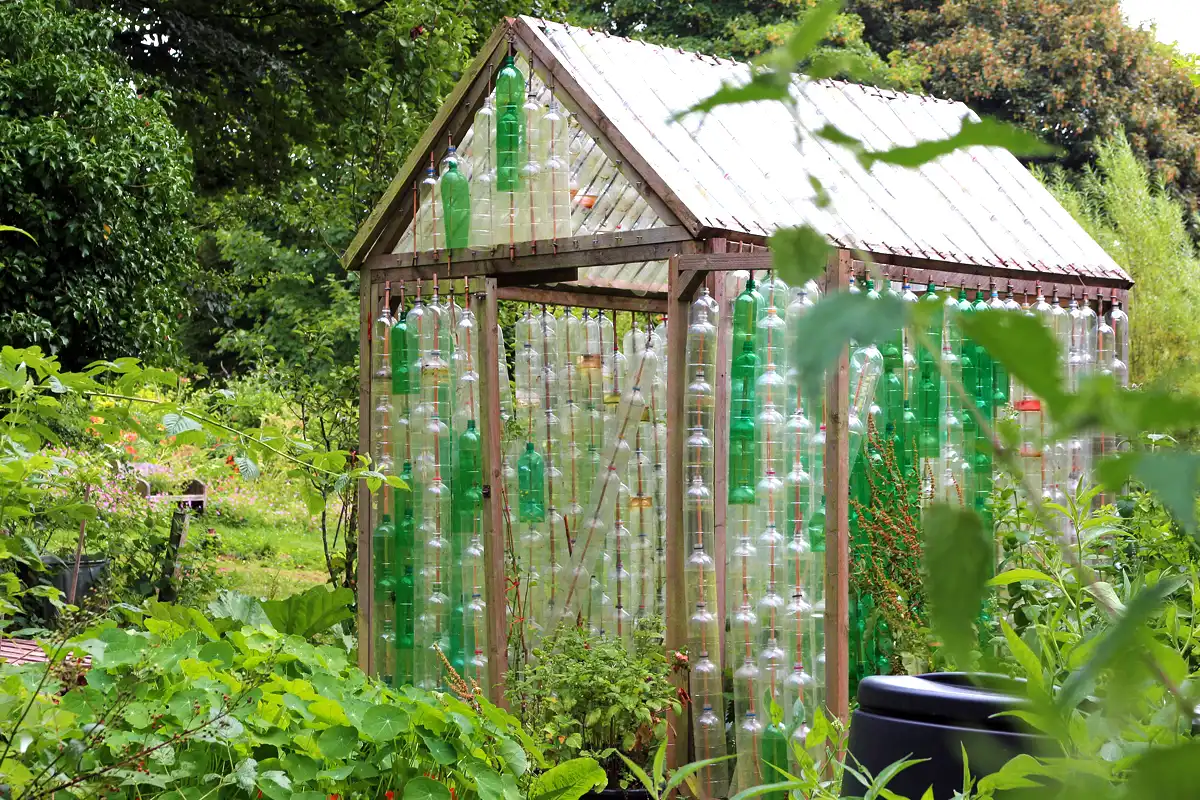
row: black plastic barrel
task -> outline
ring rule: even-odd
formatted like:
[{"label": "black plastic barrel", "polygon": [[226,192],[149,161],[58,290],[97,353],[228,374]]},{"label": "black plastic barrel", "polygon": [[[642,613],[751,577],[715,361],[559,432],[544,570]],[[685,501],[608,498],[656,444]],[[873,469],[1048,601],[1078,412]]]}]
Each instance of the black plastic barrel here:
[{"label": "black plastic barrel", "polygon": [[[917,676],[871,676],[860,682],[857,694],[859,706],[851,716],[848,765],[860,764],[874,776],[894,762],[906,759],[929,759],[901,771],[886,786],[900,796],[918,800],[931,785],[935,800],[952,797],[963,785],[963,750],[967,755],[970,772],[977,778],[994,772],[1015,755],[1023,753],[1034,754],[1049,741],[1031,731],[1019,718],[1002,713],[1028,707],[1021,682],[1002,676],[982,674],[940,673]],[[862,796],[867,790],[852,776],[846,773],[842,786],[843,797]],[[1002,795],[1007,800],[1019,798],[1021,794],[1010,792]]]}]

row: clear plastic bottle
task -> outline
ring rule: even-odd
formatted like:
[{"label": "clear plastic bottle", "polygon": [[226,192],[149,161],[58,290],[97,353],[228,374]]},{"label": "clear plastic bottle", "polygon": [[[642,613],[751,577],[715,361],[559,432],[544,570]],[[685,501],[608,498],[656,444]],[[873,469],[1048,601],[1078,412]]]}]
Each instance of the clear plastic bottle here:
[{"label": "clear plastic bottle", "polygon": [[542,166],[545,160],[545,154],[540,135],[540,121],[543,111],[532,91],[521,109],[524,133],[522,158],[523,162],[520,168],[518,209],[520,214],[519,241],[538,241],[546,238],[549,199],[546,193],[546,185],[542,177]]},{"label": "clear plastic bottle", "polygon": [[572,236],[571,214],[569,133],[566,117],[556,100],[552,99],[547,110],[539,122],[540,136],[545,152],[545,160],[542,165],[541,175],[544,185],[543,192],[547,200],[544,238],[555,239]]},{"label": "clear plastic bottle", "polygon": [[432,161],[418,189],[418,205],[415,224],[415,248],[417,252],[435,251],[445,248],[445,242],[442,218],[442,204],[440,194],[440,185]]}]

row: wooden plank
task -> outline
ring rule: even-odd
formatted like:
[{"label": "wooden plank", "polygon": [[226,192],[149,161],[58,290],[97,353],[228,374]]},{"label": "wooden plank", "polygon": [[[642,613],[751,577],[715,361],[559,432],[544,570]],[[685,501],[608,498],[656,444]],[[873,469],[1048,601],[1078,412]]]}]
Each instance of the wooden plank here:
[{"label": "wooden plank", "polygon": [[483,281],[482,290],[474,293],[471,301],[480,324],[479,332],[480,382],[480,436],[483,443],[482,466],[484,476],[482,533],[485,544],[485,588],[487,599],[487,643],[489,696],[493,702],[507,709],[507,702],[504,696],[504,681],[508,671],[507,654],[507,603],[505,565],[504,513],[501,489],[502,483],[500,396],[499,377],[498,311],[496,279],[488,278]]},{"label": "wooden plank", "polygon": [[[718,251],[687,256],[680,259],[679,270],[714,271],[765,271],[771,269],[771,257],[769,252],[732,252]],[[709,241],[727,241],[722,238]]]},{"label": "wooden plank", "polygon": [[[457,133],[456,139],[462,138],[487,90],[493,58],[499,52],[511,28],[511,22],[507,21],[496,27],[458,83],[444,101],[440,109],[371,213],[359,229],[342,258],[343,265],[349,270],[359,266],[368,252],[374,250],[390,251],[399,239],[411,213],[411,186],[426,164],[429,153],[450,135]],[[403,213],[405,204],[410,210],[410,214]]]},{"label": "wooden plank", "polygon": [[[849,402],[849,366],[847,349],[843,349],[835,369],[827,376],[826,405],[826,433],[824,486],[826,507],[825,599],[826,603],[825,628],[826,658],[826,704],[829,714],[848,723],[849,707],[849,531],[848,527],[849,493],[849,443],[848,424]],[[839,291],[848,285],[852,257],[850,251],[840,250],[831,258],[826,285],[828,291]]]},{"label": "wooden plank", "polygon": [[[668,660],[673,659],[673,653],[686,647],[688,643],[688,612],[685,567],[685,546],[683,495],[685,462],[684,444],[686,423],[685,382],[686,347],[690,298],[674,290],[677,258],[673,258],[668,274],[669,295],[672,299],[667,314],[667,339],[666,362],[668,366],[666,406],[667,430],[666,459],[666,529],[665,538],[666,618],[665,643]],[[668,716],[668,764],[674,769],[689,761],[690,727],[686,713]],[[675,683],[686,691],[687,683],[681,674],[673,673]]]},{"label": "wooden plank", "polygon": [[699,234],[704,226],[700,220],[673,191],[639,151],[634,148],[624,133],[605,116],[595,99],[556,56],[556,49],[547,38],[524,18],[517,18],[515,22],[515,31],[520,40],[528,46],[531,54],[549,75],[553,85],[565,91],[578,107],[577,117],[593,138],[609,142],[622,161],[630,165],[641,177],[648,188],[693,235]]},{"label": "wooden plank", "polygon": [[550,268],[529,272],[497,275],[497,287],[502,290],[507,288],[532,286],[540,284],[551,284],[570,283],[579,279],[579,268]]},{"label": "wooden plank", "polygon": [[420,253],[387,253],[368,257],[365,262],[372,272],[371,280],[378,283],[387,280],[431,280],[435,275],[440,279],[520,273],[538,270],[587,267],[669,259],[680,251],[678,244],[692,240],[691,234],[682,226],[668,226],[637,231],[620,231],[579,236],[552,241],[524,242],[482,250],[428,251]]},{"label": "wooden plank", "polygon": [[[358,660],[360,669],[369,674],[374,674],[373,585],[371,527],[371,494],[364,478],[357,487],[358,527],[357,604],[359,641]],[[371,344],[370,340],[373,318],[372,287],[367,269],[363,268],[360,272],[359,403],[359,454],[370,454],[371,430],[370,376],[371,372]]]},{"label": "wooden plank", "polygon": [[[716,564],[717,606],[720,614],[724,614],[726,607],[726,548],[728,476],[729,410],[732,327],[732,317],[729,311],[728,275],[724,271],[710,275],[710,291],[720,310],[717,321],[716,368],[715,372],[713,445],[714,463],[713,493],[714,499],[714,559]],[[724,252],[728,244],[723,238],[708,241],[708,250],[718,253]],[[719,628],[720,650],[723,659],[726,650],[726,627],[723,623]]]},{"label": "wooden plank", "polygon": [[668,300],[660,297],[640,297],[623,294],[611,294],[602,290],[596,291],[583,291],[575,288],[547,289],[527,287],[510,287],[498,289],[498,296],[500,300],[575,307],[662,314],[668,313]]}]

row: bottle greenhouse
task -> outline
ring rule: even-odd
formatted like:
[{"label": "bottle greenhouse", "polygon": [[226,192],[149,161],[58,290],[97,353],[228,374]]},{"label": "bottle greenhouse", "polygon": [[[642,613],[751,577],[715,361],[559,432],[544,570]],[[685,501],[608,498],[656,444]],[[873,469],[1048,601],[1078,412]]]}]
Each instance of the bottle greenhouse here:
[{"label": "bottle greenhouse", "polygon": [[[672,763],[736,753],[703,773],[704,794],[720,798],[773,780],[819,708],[845,720],[852,688],[863,676],[891,672],[900,656],[876,608],[899,600],[866,590],[855,578],[886,513],[917,519],[931,501],[961,504],[986,516],[995,477],[992,449],[977,420],[1011,418],[1020,432],[1020,459],[1050,501],[1061,502],[1119,441],[1100,435],[1053,442],[1043,403],[963,333],[962,319],[981,312],[1039,315],[1055,333],[1068,382],[1099,372],[1128,384],[1130,279],[1010,153],[985,147],[951,153],[919,171],[882,166],[870,169],[810,133],[830,123],[877,149],[947,136],[972,113],[960,103],[825,80],[794,85],[796,121],[782,105],[718,109],[706,118],[671,119],[722,84],[747,80],[747,65],[521,16],[494,32],[351,245],[345,265],[361,271],[361,446],[381,473],[401,480],[359,494],[361,666],[397,684],[445,685],[444,661],[502,703],[504,682],[562,624],[632,645],[640,626],[662,625],[666,651],[687,650],[690,668],[678,678],[691,700],[670,724]],[[846,291],[928,305],[922,331],[851,344],[826,374],[810,374],[801,322],[823,295]],[[791,286],[772,271],[771,232],[805,221],[824,233],[832,252],[822,277]],[[811,190],[818,180],[832,206]]]}]

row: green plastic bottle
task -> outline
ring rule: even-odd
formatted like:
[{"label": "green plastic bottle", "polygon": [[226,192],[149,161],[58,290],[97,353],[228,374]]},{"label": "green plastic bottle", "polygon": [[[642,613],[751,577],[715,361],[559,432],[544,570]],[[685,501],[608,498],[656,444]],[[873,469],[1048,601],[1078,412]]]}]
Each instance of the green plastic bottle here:
[{"label": "green plastic bottle", "polygon": [[450,161],[441,179],[441,196],[447,248],[452,249],[468,247],[471,222],[469,182],[464,174],[459,170],[457,161]]},{"label": "green plastic bottle", "polygon": [[755,350],[753,336],[742,339],[742,351],[734,360],[731,372],[732,389],[731,396],[730,446],[729,459],[730,469],[729,504],[754,504],[755,496],[755,486],[758,479],[756,428],[755,418],[756,396],[755,385],[758,372],[759,360]]},{"label": "green plastic bottle", "polygon": [[545,517],[545,491],[544,460],[536,451],[532,442],[527,442],[526,449],[519,459],[517,467],[518,479],[518,517],[520,522],[543,522]]},{"label": "green plastic bottle", "polygon": [[[789,738],[787,730],[781,721],[770,724],[763,730],[761,758],[762,763],[761,772],[765,783],[778,783],[789,770]],[[764,795],[765,800],[785,800],[790,794],[785,791],[768,793]]]},{"label": "green plastic bottle", "polygon": [[[464,431],[460,436],[454,454],[455,463],[453,485],[455,525],[456,533],[468,537],[474,532],[475,524],[481,504],[482,496],[481,492],[482,476],[481,441],[474,420],[468,420]],[[462,543],[465,549],[465,539]]]},{"label": "green plastic bottle", "polygon": [[524,100],[524,77],[516,65],[512,55],[507,55],[496,77],[496,107],[497,111],[496,160],[497,165],[496,190],[503,192],[512,192],[520,189],[520,168],[524,145],[524,115],[522,111]]},{"label": "green plastic bottle", "polygon": [[406,316],[400,309],[396,315],[396,320],[390,331],[392,395],[406,395],[410,393],[411,387],[411,365],[413,360],[409,350],[409,340],[407,328]]},{"label": "green plastic bottle", "polygon": [[918,402],[917,413],[920,429],[918,444],[919,456],[924,459],[937,458],[940,450],[939,429],[942,406],[942,381],[936,360],[940,358],[942,325],[944,313],[943,300],[937,293],[935,284],[931,280],[919,302],[929,306],[929,322],[924,332],[928,343],[918,346],[917,360],[918,372],[917,398]]},{"label": "green plastic bottle", "polygon": [[736,356],[743,351],[745,342],[750,341],[752,348],[756,343],[757,323],[763,307],[763,299],[757,290],[755,282],[752,275],[747,281],[743,290],[734,300],[733,309],[733,352]]},{"label": "green plastic bottle", "polygon": [[[415,625],[415,595],[413,554],[414,536],[413,510],[411,504],[402,512],[402,516],[396,527],[395,560],[396,590],[396,669],[394,687],[413,684]],[[411,468],[406,463],[406,470]]]}]

